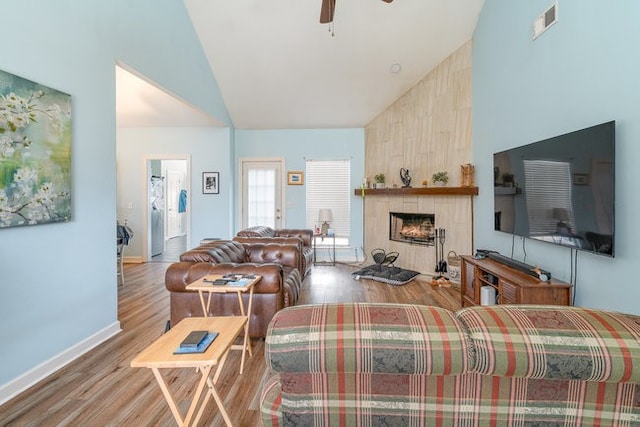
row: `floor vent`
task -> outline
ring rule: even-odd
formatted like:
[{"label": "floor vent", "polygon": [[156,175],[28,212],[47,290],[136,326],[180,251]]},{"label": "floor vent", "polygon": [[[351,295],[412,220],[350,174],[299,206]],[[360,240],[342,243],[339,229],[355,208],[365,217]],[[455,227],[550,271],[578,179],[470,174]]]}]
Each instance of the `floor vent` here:
[{"label": "floor vent", "polygon": [[546,30],[557,22],[557,2],[556,2],[551,6],[544,12],[534,20],[533,25],[533,38],[534,40],[546,31]]}]

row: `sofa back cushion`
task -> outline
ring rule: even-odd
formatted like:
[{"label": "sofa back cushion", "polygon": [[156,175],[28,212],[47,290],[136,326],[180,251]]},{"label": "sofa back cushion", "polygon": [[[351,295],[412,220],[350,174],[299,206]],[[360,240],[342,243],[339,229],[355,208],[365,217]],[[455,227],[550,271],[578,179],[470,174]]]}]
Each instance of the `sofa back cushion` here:
[{"label": "sofa back cushion", "polygon": [[187,251],[180,255],[180,261],[185,262],[200,262],[223,263],[242,263],[247,262],[247,255],[244,246],[237,242],[225,240],[219,240],[209,242]]},{"label": "sofa back cushion", "polygon": [[309,229],[275,229],[275,237],[296,237],[301,239],[304,246],[311,247],[312,245],[313,234],[313,230]]},{"label": "sofa back cushion", "polygon": [[473,366],[466,336],[459,322],[451,312],[437,307],[391,304],[353,303],[312,305],[290,307],[277,313],[270,323],[265,346],[265,356],[269,367],[277,372],[382,373],[452,375],[465,372]]},{"label": "sofa back cushion", "polygon": [[293,268],[299,268],[300,264],[300,253],[299,248],[296,244],[262,243],[250,243],[244,245],[248,262],[253,263],[274,263]]},{"label": "sofa back cushion", "polygon": [[466,308],[457,312],[457,317],[467,327],[472,345],[475,350],[475,371],[486,375],[527,378],[562,379],[607,382],[640,382],[640,317],[631,315],[576,307],[511,305],[513,306],[490,306]]},{"label": "sofa back cushion", "polygon": [[275,237],[275,231],[273,228],[266,226],[254,226],[238,231],[236,235],[243,237]]}]

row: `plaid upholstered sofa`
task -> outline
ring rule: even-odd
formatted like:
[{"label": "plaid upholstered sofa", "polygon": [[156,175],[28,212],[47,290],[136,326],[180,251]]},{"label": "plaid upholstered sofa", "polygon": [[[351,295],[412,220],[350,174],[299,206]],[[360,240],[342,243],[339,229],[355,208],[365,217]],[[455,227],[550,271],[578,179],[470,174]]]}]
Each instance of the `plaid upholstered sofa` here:
[{"label": "plaid upholstered sofa", "polygon": [[261,395],[262,422],[266,426],[484,426],[496,425],[640,426],[640,316],[574,307],[513,305],[465,308],[455,313],[441,308],[414,305],[362,304],[296,305],[281,311],[271,320],[266,339],[265,356],[269,370]]}]

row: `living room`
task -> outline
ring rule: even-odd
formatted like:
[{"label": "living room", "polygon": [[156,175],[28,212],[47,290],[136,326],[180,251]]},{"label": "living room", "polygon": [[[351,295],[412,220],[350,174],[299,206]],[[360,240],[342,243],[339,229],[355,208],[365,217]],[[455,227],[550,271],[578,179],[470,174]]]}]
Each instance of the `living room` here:
[{"label": "living room", "polygon": [[[361,160],[360,170],[353,171],[353,188],[359,187],[362,177],[380,172],[364,162],[368,139],[365,129],[235,131],[181,1],[166,2],[159,9],[153,1],[94,5],[67,1],[63,5],[41,1],[10,4],[14,19],[5,21],[0,32],[6,40],[20,40],[3,47],[1,69],[53,87],[73,95],[73,211],[70,223],[2,229],[4,253],[1,307],[7,318],[0,330],[3,341],[0,402],[119,332],[113,231],[117,208],[117,179],[114,67],[121,60],[223,121],[227,126],[203,132],[200,141],[209,145],[193,151],[193,171],[218,170],[223,176],[224,195],[192,202],[192,242],[208,236],[231,237],[233,229],[233,176],[237,159],[259,139],[271,143],[268,155],[286,157],[291,170],[300,170],[303,153],[285,153],[295,143],[276,145],[284,139],[310,139],[315,146],[329,138],[336,141],[335,151],[349,142]],[[575,305],[638,313],[639,289],[632,280],[636,259],[629,245],[638,239],[632,222],[639,207],[633,192],[635,159],[640,159],[640,147],[633,142],[640,137],[635,111],[640,88],[635,81],[640,64],[637,52],[640,36],[634,17],[640,16],[640,3],[628,0],[609,8],[608,2],[559,1],[559,22],[535,42],[531,40],[531,23],[551,2],[515,2],[485,0],[472,40],[472,108],[471,157],[455,162],[455,171],[464,160],[474,163],[479,194],[473,201],[473,244],[461,249],[489,248],[511,255],[512,238],[493,230],[493,153],[517,145],[521,145],[611,120],[617,121],[616,144],[616,258],[607,258],[579,253]],[[568,250],[533,241],[526,241],[527,262],[538,264],[566,281],[571,277],[571,256]],[[512,255],[524,260],[523,244],[519,239]],[[192,191],[198,192],[199,177],[194,173]],[[151,136],[171,135],[172,131],[155,130]],[[36,246],[40,255],[34,264],[31,253]],[[212,211],[225,212],[212,220]],[[174,140],[183,138],[176,130]],[[250,155],[266,155],[256,150]],[[389,168],[388,175],[399,170]]]}]

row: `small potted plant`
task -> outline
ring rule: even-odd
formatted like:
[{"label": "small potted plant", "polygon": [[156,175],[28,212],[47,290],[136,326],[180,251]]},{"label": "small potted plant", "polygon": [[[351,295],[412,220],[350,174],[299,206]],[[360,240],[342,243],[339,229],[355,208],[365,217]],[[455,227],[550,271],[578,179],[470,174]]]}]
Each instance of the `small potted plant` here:
[{"label": "small potted plant", "polygon": [[375,181],[375,185],[376,189],[384,189],[385,187],[385,177],[384,173],[379,173],[374,176]]},{"label": "small potted plant", "polygon": [[448,173],[445,171],[441,171],[434,173],[432,177],[432,182],[436,185],[441,186],[445,186],[448,182]]},{"label": "small potted plant", "polygon": [[505,187],[513,187],[514,181],[514,174],[506,172],[502,174],[502,178],[503,184]]}]

